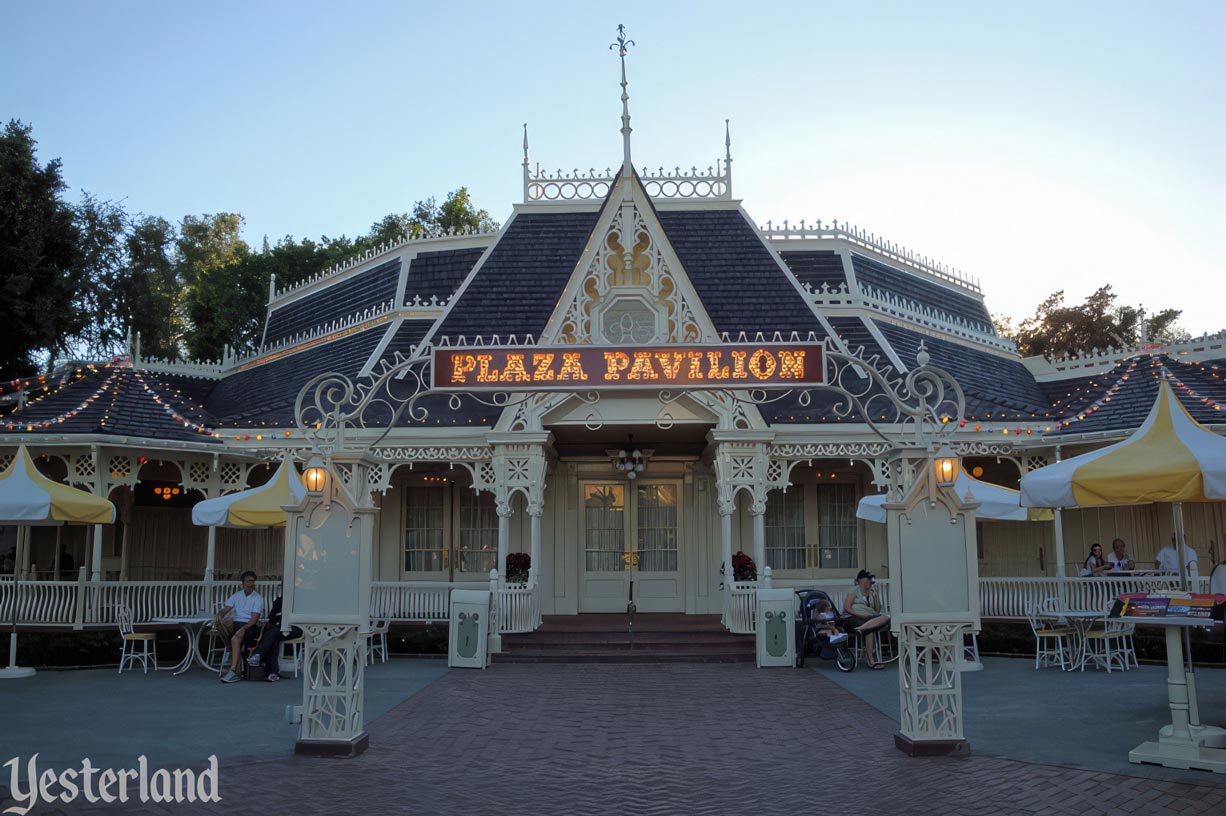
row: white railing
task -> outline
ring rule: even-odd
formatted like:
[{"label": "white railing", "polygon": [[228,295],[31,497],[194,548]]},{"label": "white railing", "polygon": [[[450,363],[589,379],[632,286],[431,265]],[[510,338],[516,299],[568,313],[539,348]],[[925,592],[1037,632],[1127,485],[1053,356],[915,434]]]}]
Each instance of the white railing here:
[{"label": "white railing", "polygon": [[[649,196],[659,199],[689,199],[702,198],[731,199],[731,175],[728,160],[716,160],[714,165],[704,169],[694,166],[687,170],[678,166],[671,171],[661,166],[654,173],[647,167],[640,168],[639,178]],[[618,179],[618,172],[608,167],[602,172],[590,167],[586,172],[576,168],[569,173],[560,169],[554,172],[542,169],[538,162],[534,169],[524,166],[524,202],[593,200],[605,198]]]},{"label": "white railing", "polygon": [[[1054,577],[980,578],[981,618],[993,620],[1024,620],[1027,605],[1039,606],[1046,599],[1059,597],[1058,579]],[[1178,579],[1169,576],[1065,578],[1067,608],[1082,610],[1102,610],[1119,594],[1166,591],[1178,588]],[[734,633],[753,634],[756,626],[756,593],[759,582],[737,582],[732,585],[731,600],[726,616],[726,626]],[[799,579],[773,579],[770,585],[777,588],[818,589],[825,591],[840,610],[846,596],[852,589],[850,581],[825,582]],[[890,583],[888,578],[876,581],[884,612],[890,610]],[[1208,579],[1202,576],[1194,580],[1193,592],[1208,593]]]},{"label": "white railing", "polygon": [[499,632],[503,634],[532,632],[540,625],[541,621],[537,589],[524,586],[509,586],[500,590],[498,597],[499,604],[498,611]]},{"label": "white railing", "polygon": [[[731,589],[731,603],[725,624],[731,632],[738,634],[753,634],[756,630],[756,594],[760,582],[734,582]],[[851,582],[845,579],[834,581],[771,578],[766,586],[775,588],[806,589],[821,590],[827,593],[838,610],[841,610],[845,598],[852,588]],[[877,590],[882,602],[883,611],[888,613],[890,606],[889,579],[876,580]],[[799,610],[799,598],[797,598],[797,610]]]}]

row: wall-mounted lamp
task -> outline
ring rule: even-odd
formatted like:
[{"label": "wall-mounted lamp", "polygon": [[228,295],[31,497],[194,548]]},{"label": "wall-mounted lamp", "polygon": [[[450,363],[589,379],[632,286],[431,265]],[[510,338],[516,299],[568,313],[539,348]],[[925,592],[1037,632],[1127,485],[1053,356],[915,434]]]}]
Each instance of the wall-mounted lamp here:
[{"label": "wall-mounted lamp", "polygon": [[320,457],[316,455],[311,457],[304,471],[303,478],[304,485],[308,493],[318,496],[323,494],[327,483],[328,471]]},{"label": "wall-mounted lamp", "polygon": [[934,461],[936,481],[939,486],[946,487],[952,486],[956,482],[961,461],[946,447],[939,451]]}]

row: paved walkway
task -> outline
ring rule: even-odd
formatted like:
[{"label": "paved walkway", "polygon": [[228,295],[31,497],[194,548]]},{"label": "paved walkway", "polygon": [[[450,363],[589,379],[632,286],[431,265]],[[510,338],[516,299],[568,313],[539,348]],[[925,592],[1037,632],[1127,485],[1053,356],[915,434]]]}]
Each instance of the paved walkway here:
[{"label": "paved walkway", "polygon": [[[1222,813],[1226,808],[1226,787],[1166,781],[990,757],[910,759],[891,747],[896,722],[816,671],[757,670],[750,665],[504,665],[483,672],[452,670],[369,725],[370,751],[354,760],[294,758],[221,765],[222,805],[146,805],[126,812],[159,813],[329,814],[360,812],[426,814],[800,814],[849,811],[877,814],[1142,814]],[[112,813],[118,807],[99,805],[62,812]]]}]

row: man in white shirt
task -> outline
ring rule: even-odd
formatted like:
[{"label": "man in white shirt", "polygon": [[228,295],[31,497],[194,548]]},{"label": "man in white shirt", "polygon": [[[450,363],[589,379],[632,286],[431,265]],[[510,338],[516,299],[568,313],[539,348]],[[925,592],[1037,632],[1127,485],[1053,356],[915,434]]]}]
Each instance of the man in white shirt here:
[{"label": "man in white shirt", "polygon": [[[1176,573],[1180,571],[1179,557],[1176,553],[1175,537],[1173,534],[1171,544],[1164,547],[1160,550],[1155,558],[1155,565],[1157,569],[1168,572]],[[1195,572],[1197,564],[1197,553],[1184,542],[1182,549],[1185,567],[1187,567],[1189,576]]]},{"label": "man in white shirt", "polygon": [[255,591],[256,574],[252,571],[246,571],[241,575],[242,589],[232,595],[215,617],[215,627],[229,643],[230,667],[221,677],[222,682],[231,683],[240,679],[237,673],[238,663],[242,655],[242,648],[245,641],[249,639],[254,640],[258,632],[258,624],[265,611],[265,602],[261,595]]},{"label": "man in white shirt", "polygon": [[1107,555],[1106,560],[1113,565],[1110,571],[1117,572],[1136,569],[1135,562],[1127,555],[1124,540],[1117,538],[1112,541],[1112,552]]}]

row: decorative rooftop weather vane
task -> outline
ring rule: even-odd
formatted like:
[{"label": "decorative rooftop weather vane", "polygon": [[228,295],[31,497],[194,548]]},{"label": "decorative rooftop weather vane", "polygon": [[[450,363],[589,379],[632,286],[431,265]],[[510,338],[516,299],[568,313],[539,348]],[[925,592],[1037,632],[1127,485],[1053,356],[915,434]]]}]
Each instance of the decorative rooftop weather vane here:
[{"label": "decorative rooftop weather vane", "polygon": [[635,41],[626,38],[624,24],[619,24],[617,28],[617,41],[609,46],[609,50],[617,50],[621,64],[621,99],[623,107],[622,116],[622,129],[624,154],[623,167],[623,175],[629,177],[632,173],[632,168],[630,144],[630,135],[632,131],[630,124],[630,116],[628,108],[628,100],[625,58],[628,53],[628,47],[636,45]]}]

